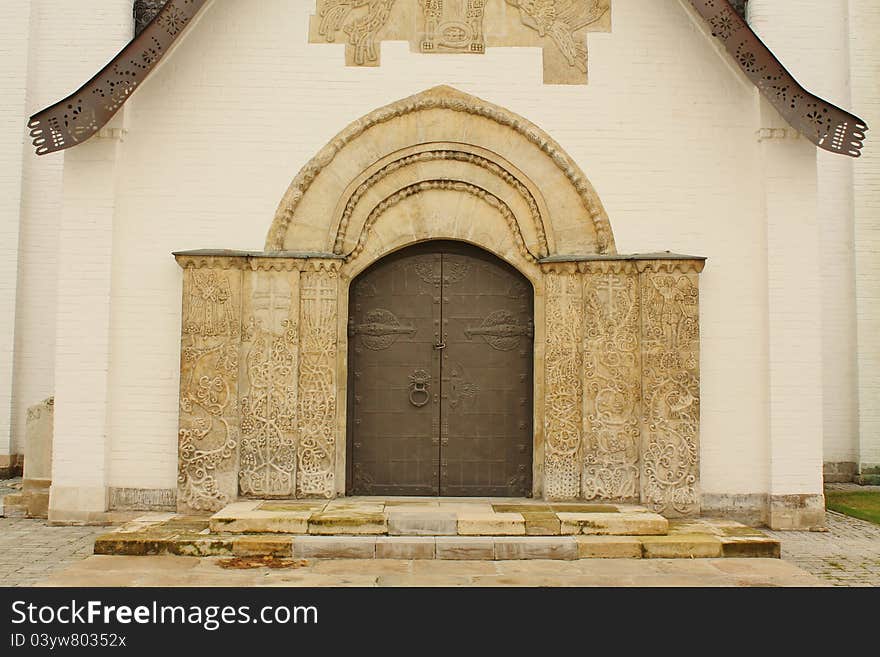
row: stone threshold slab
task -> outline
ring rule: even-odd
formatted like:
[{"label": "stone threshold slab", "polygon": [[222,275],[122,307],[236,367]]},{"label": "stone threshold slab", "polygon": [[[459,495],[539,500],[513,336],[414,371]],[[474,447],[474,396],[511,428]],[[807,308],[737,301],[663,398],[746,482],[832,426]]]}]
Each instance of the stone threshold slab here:
[{"label": "stone threshold slab", "polygon": [[406,536],[230,535],[218,536],[185,529],[178,531],[164,529],[159,525],[153,529],[129,532],[118,531],[98,537],[95,543],[95,554],[110,555],[149,556],[165,554],[202,557],[267,557],[307,559],[498,560],[552,560],[661,558],[666,559],[735,557],[780,558],[780,542],[763,535],[735,536],[704,534],[675,534],[664,536],[563,536],[541,537],[517,536]]},{"label": "stone threshold slab", "polygon": [[566,503],[550,503],[542,501],[477,498],[342,498],[332,501],[249,501],[232,503],[209,519],[211,534],[248,534],[418,536],[465,536],[664,535],[668,529],[668,520],[642,507],[626,505]]}]

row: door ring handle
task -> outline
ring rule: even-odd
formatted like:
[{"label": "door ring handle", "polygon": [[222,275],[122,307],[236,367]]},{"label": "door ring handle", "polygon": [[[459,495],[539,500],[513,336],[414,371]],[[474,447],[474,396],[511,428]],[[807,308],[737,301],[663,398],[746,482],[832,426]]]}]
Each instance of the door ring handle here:
[{"label": "door ring handle", "polygon": [[423,407],[429,403],[431,396],[429,391],[431,378],[430,374],[424,370],[416,370],[410,377],[410,385],[409,400],[412,405],[418,408]]}]

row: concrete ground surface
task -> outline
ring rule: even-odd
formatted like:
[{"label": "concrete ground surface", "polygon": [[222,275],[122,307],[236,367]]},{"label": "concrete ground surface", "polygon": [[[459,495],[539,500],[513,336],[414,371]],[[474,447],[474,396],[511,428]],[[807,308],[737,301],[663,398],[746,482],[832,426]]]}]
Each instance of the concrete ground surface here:
[{"label": "concrete ground surface", "polygon": [[[764,532],[781,540],[783,559],[615,560],[596,559],[570,562],[551,561],[453,562],[313,560],[304,567],[272,570],[264,567],[246,570],[224,569],[219,560],[164,556],[148,557],[93,556],[94,537],[107,532],[107,527],[49,527],[47,521],[0,517],[0,586],[228,586],[251,585],[286,586],[512,585],[517,586],[829,586],[880,586],[880,526],[833,512],[827,512],[828,532]],[[0,481],[0,494],[15,491],[14,482]]]},{"label": "concrete ground surface", "polygon": [[776,559],[679,559],[673,560],[591,559],[575,561],[418,561],[396,560],[309,560],[305,566],[287,569],[256,568],[249,570],[224,569],[220,564],[224,559],[168,556],[140,557],[110,556],[93,556],[47,578],[40,586],[139,586],[162,587],[185,586],[205,587],[218,586],[307,586],[311,587],[488,586],[548,587],[625,586],[656,587],[822,586],[827,584],[790,563]]}]

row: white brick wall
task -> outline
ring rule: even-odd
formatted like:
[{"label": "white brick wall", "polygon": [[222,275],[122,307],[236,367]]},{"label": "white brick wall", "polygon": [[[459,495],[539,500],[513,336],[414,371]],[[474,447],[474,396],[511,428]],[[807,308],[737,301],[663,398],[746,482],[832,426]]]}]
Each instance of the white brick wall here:
[{"label": "white brick wall", "polygon": [[29,2],[6,2],[0,6],[0,96],[4,100],[0,104],[0,456],[16,452],[12,439],[12,402],[16,300],[17,294],[19,236],[22,178],[23,130],[22,117],[26,103],[28,43],[31,8]]},{"label": "white brick wall", "polygon": [[876,138],[880,127],[880,26],[880,4],[871,0],[850,0],[852,84],[852,100],[861,117],[873,128],[865,154],[854,166],[855,241],[858,348],[860,460],[864,467],[880,467],[880,330],[880,208],[880,141]]},{"label": "white brick wall", "polygon": [[[855,295],[852,188],[853,161],[819,150],[817,167],[819,232],[821,246],[819,256],[822,285],[823,417],[824,461],[858,461],[858,397],[856,372]],[[812,3],[806,12],[801,2],[793,12],[791,4],[759,0],[750,4],[750,15],[752,26],[772,50],[780,54],[785,64],[797,79],[814,93],[842,107],[851,108],[849,61],[850,31],[847,0],[827,0]]]},{"label": "white brick wall", "polygon": [[[18,0],[2,4],[5,12],[30,10],[31,20],[20,25],[4,17],[1,30],[9,30],[9,38],[4,34],[0,48],[21,47],[21,56],[0,58],[0,73],[5,84],[17,75],[26,76],[26,96],[17,104],[7,103],[8,94],[4,93],[0,116],[8,117],[10,148],[3,147],[0,158],[18,156],[19,165],[7,167],[4,160],[0,165],[0,175],[19,175],[20,212],[16,211],[19,234],[18,240],[3,240],[3,247],[18,246],[18,293],[15,314],[3,312],[2,321],[15,321],[14,387],[0,385],[0,397],[12,391],[11,441],[13,452],[22,452],[27,408],[54,393],[55,309],[56,302],[58,235],[62,204],[62,175],[64,154],[56,154],[40,158],[34,155],[26,129],[27,117],[67,95],[104,65],[132,35],[131,0],[88,0],[68,3],[55,0]],[[3,257],[3,265],[15,271],[16,259]],[[15,284],[15,278],[3,275],[0,285]],[[2,203],[17,197],[13,194],[3,194]]]}]

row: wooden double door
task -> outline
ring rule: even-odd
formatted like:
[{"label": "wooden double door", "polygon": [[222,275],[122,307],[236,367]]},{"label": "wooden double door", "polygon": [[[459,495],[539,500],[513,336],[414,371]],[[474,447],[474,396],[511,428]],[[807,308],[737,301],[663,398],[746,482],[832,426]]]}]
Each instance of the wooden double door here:
[{"label": "wooden double door", "polygon": [[533,294],[530,282],[508,264],[481,250],[459,242],[427,242],[390,255],[361,274],[351,286],[349,318],[348,495],[531,496],[533,427]]}]

